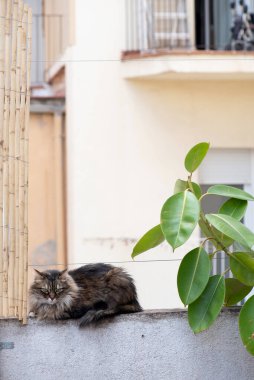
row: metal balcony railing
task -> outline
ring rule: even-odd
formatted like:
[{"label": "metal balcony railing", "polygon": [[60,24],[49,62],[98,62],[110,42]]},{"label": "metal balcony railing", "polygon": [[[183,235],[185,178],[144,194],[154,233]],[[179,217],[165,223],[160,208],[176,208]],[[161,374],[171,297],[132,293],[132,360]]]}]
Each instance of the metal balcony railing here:
[{"label": "metal balcony railing", "polygon": [[179,50],[235,50],[254,51],[254,0],[239,1],[219,0],[215,1],[209,0],[125,0],[126,6],[126,35],[125,52],[154,53],[162,51]]}]

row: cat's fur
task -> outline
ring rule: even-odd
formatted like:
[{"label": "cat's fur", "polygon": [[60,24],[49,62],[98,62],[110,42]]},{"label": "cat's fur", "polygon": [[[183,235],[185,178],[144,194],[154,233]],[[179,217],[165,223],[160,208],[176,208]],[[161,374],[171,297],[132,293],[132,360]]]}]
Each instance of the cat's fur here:
[{"label": "cat's fur", "polygon": [[89,323],[94,322],[104,317],[116,314],[138,312],[142,310],[137,298],[136,288],[132,279],[122,268],[116,267],[106,264],[90,264],[71,271],[65,271],[49,270],[42,272],[36,271],[37,273],[29,292],[30,304],[30,312],[34,313],[39,319],[59,319],[80,318],[80,325],[83,326]]}]

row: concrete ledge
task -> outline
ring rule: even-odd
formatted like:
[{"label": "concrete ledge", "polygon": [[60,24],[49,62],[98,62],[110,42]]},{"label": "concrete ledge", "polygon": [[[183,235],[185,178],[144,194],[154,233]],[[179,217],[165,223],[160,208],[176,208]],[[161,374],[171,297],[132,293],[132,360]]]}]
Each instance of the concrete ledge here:
[{"label": "concrete ledge", "polygon": [[139,79],[143,78],[147,79],[152,78],[166,80],[200,80],[208,80],[212,79],[223,80],[253,80],[254,76],[253,53],[247,54],[243,53],[225,52],[208,53],[206,52],[197,51],[193,52],[183,52],[159,55],[137,56],[130,59],[125,59],[122,63],[122,74],[125,79]]},{"label": "concrete ledge", "polygon": [[223,311],[217,322],[206,332],[196,335],[192,333],[188,325],[186,311],[177,311],[171,312],[163,311],[150,311],[136,314],[122,315],[101,323],[95,328],[78,329],[76,321],[69,321],[48,323],[30,320],[28,326],[21,326],[16,320],[0,320],[0,342],[14,342],[14,349],[1,349],[0,354],[0,380],[131,380],[218,380],[233,379],[250,380],[254,378],[254,358],[247,353],[241,343],[238,332],[238,310]]}]

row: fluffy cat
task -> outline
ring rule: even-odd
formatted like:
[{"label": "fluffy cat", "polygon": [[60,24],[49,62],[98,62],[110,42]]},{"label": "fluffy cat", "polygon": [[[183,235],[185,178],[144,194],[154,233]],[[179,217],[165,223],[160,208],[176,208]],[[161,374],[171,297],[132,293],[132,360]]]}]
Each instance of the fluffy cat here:
[{"label": "fluffy cat", "polygon": [[30,288],[29,294],[30,304],[30,312],[35,315],[38,319],[59,319],[80,318],[80,326],[84,326],[92,322],[94,322],[104,317],[122,313],[130,313],[143,311],[138,301],[135,285],[132,279],[122,268],[116,267],[106,264],[89,264],[74,270],[66,271],[49,270],[42,272],[36,270],[36,276]]}]

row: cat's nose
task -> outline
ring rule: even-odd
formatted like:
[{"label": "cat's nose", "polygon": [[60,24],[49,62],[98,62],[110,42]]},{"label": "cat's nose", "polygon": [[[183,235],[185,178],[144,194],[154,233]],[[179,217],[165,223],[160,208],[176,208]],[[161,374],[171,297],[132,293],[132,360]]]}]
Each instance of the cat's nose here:
[{"label": "cat's nose", "polygon": [[52,293],[50,293],[49,296],[52,301],[55,297],[56,296]]}]

